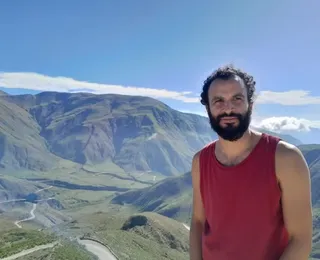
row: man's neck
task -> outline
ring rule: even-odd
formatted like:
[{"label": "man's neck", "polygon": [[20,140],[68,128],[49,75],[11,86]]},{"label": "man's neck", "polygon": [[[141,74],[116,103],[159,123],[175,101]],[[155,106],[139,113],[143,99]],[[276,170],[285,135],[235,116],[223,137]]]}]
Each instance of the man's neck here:
[{"label": "man's neck", "polygon": [[244,152],[251,148],[254,141],[253,142],[254,136],[254,134],[249,128],[239,140],[233,142],[229,141],[227,141],[219,137],[219,139],[217,143],[218,148],[222,154],[224,154],[227,158],[231,158],[236,157],[240,155]]}]

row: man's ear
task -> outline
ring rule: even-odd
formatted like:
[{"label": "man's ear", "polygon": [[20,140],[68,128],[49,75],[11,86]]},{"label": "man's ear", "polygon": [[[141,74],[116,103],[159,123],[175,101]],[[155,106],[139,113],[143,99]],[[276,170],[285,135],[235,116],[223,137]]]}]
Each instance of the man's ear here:
[{"label": "man's ear", "polygon": [[252,112],[254,107],[254,106],[253,102],[250,102],[249,104],[249,108]]},{"label": "man's ear", "polygon": [[208,105],[205,105],[206,110],[208,114],[210,113],[210,109]]}]

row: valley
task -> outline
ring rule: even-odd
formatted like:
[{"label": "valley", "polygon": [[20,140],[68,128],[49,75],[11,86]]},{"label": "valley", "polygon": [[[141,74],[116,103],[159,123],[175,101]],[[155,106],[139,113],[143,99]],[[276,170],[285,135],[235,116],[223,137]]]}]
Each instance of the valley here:
[{"label": "valley", "polygon": [[[0,238],[0,258],[9,257],[27,250],[41,246],[45,247],[14,259],[98,259],[99,254],[109,254],[110,259],[145,259],[186,259],[188,255],[189,224],[191,215],[192,192],[190,168],[193,154],[216,137],[209,125],[207,118],[174,110],[157,100],[145,97],[113,95],[97,95],[81,93],[72,94],[68,93],[44,92],[36,95],[0,96]],[[306,145],[289,135],[280,136],[284,139],[299,146],[305,157],[310,168],[312,180],[315,231],[313,257],[320,256],[319,222],[320,218],[320,193],[317,188],[320,184],[320,144]]]}]

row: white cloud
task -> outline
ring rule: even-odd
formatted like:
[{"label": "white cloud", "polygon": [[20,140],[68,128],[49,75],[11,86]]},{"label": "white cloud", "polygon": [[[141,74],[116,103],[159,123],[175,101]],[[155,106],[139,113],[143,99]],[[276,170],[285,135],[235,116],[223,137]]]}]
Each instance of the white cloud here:
[{"label": "white cloud", "polygon": [[320,104],[320,96],[312,96],[310,95],[310,91],[298,90],[291,90],[289,91],[283,92],[261,91],[258,96],[257,99],[257,103],[262,104],[272,104],[291,105],[305,105],[316,104]]},{"label": "white cloud", "polygon": [[13,88],[30,89],[40,91],[74,92],[88,92],[96,94],[113,94],[134,95],[147,96],[155,98],[167,98],[182,101],[186,103],[196,103],[200,102],[199,97],[191,96],[192,92],[179,92],[162,89],[157,89],[137,87],[116,85],[101,84],[75,80],[71,78],[61,77],[51,77],[35,73],[0,73],[0,86],[8,88]]},{"label": "white cloud", "polygon": [[307,120],[307,119],[291,117],[269,117],[271,118],[267,118],[263,119],[259,122],[252,123],[257,127],[259,127],[268,130],[276,132],[291,131],[297,131],[302,132],[302,131],[306,132],[310,131],[310,128],[320,128],[320,121]]},{"label": "white cloud", "polygon": [[[8,88],[15,88],[30,89],[40,91],[74,92],[88,92],[96,94],[105,94],[109,93],[115,94],[134,95],[147,96],[155,98],[163,98],[177,100],[187,103],[196,103],[200,104],[200,100],[199,93],[193,93],[189,91],[180,92],[163,89],[157,89],[137,87],[94,83],[90,82],[76,80],[71,78],[61,77],[52,77],[35,73],[25,72],[0,72],[0,86]],[[295,105],[320,104],[320,96],[311,96],[309,91],[299,90],[292,90],[285,92],[261,91],[257,98],[257,104],[272,104]],[[201,85],[197,91],[201,90]]]},{"label": "white cloud", "polygon": [[[253,113],[252,118],[252,126],[258,128],[280,133],[281,132],[289,131],[308,132],[313,128],[320,128],[320,121],[293,117],[275,117],[263,118],[257,114]],[[208,117],[206,112],[198,111],[182,110],[178,110],[181,112],[195,114],[203,116]]]}]

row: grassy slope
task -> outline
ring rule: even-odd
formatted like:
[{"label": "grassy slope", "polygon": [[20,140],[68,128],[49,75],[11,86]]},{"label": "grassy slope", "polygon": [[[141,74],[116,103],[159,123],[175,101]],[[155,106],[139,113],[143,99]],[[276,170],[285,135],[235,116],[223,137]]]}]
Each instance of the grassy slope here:
[{"label": "grassy slope", "polygon": [[67,242],[62,245],[58,245],[53,248],[43,250],[39,251],[33,253],[16,259],[17,260],[97,260],[97,258],[81,247],[73,243],[69,243]]},{"label": "grassy slope", "polygon": [[[106,200],[116,192],[125,191],[129,189],[136,189],[148,186],[153,182],[153,177],[146,173],[132,176],[126,173],[112,164],[105,163],[104,165],[98,165],[100,169],[91,168],[86,166],[82,170],[80,165],[71,163],[61,165],[61,166],[46,172],[40,172],[24,171],[12,172],[8,171],[0,176],[0,185],[1,179],[9,180],[13,184],[8,188],[0,186],[0,198],[1,196],[1,188],[6,196],[10,198],[17,198],[28,194],[37,190],[36,186],[41,187],[55,186],[49,190],[39,193],[44,198],[53,197],[61,203],[64,208],[77,207],[88,204]],[[105,170],[99,173],[99,170]],[[18,185],[20,183],[23,185]]]},{"label": "grassy slope", "polygon": [[189,172],[180,176],[168,178],[152,186],[137,190],[129,191],[116,196],[112,199],[112,203],[123,205],[130,204],[137,207],[140,212],[147,211],[154,211],[166,216],[181,220],[182,221],[188,222],[190,217],[192,196],[191,181],[191,174]]},{"label": "grassy slope", "polygon": [[122,211],[118,213],[97,213],[84,215],[84,214],[78,217],[76,223],[73,224],[72,229],[89,230],[86,235],[97,239],[111,247],[112,249],[121,260],[127,259],[146,260],[152,259],[156,260],[161,259],[170,259],[174,260],[185,259],[188,257],[188,230],[181,224],[172,219],[170,219],[154,213],[149,213],[141,214],[148,219],[148,224],[144,226],[135,228],[127,231],[121,229],[126,221],[128,220],[130,215]]},{"label": "grassy slope", "polygon": [[0,233],[0,258],[3,258],[37,246],[42,245],[48,244],[59,240],[59,244],[54,247],[32,253],[16,259],[25,260],[83,260],[93,260],[98,259],[87,251],[81,246],[75,242],[71,242],[67,240],[63,239],[59,239],[55,236],[47,233],[31,230],[11,229],[9,230],[2,230]]},{"label": "grassy slope", "polygon": [[0,257],[3,258],[14,254],[26,249],[29,249],[39,245],[47,244],[55,241],[54,237],[50,235],[45,233],[31,230],[12,229],[14,230],[0,231]]}]

